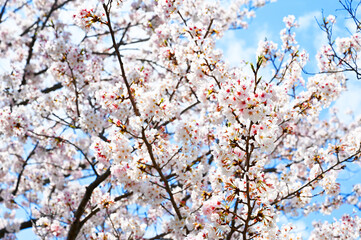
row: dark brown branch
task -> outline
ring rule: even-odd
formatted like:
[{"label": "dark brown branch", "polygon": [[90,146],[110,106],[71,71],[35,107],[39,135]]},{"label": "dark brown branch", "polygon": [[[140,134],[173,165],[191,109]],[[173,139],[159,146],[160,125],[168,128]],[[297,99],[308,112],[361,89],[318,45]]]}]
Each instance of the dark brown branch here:
[{"label": "dark brown branch", "polygon": [[114,32],[112,28],[109,12],[108,8],[105,3],[104,5],[103,3],[103,7],[105,11],[107,18],[107,25],[109,29],[111,37],[113,44],[114,49],[116,53],[121,70],[122,76],[127,89],[128,94],[136,116],[140,116],[140,113],[136,105],[136,103],[131,91],[129,83],[127,79],[125,71],[124,66],[119,50],[118,50]]},{"label": "dark brown branch", "polygon": [[36,21],[31,25],[24,30],[20,35],[20,37],[22,37],[26,34],[27,34],[36,24],[37,26],[40,21],[40,19],[36,19],[38,20]]},{"label": "dark brown branch", "polygon": [[[63,87],[64,86],[60,83],[58,83],[52,86],[53,87],[46,88],[40,91],[43,93],[49,93],[53,91],[57,90]],[[29,104],[30,103],[29,99],[26,99],[18,103],[15,103],[16,106],[24,105],[25,106]]]},{"label": "dark brown branch", "polygon": [[[232,236],[237,229],[235,226],[235,215],[232,219],[231,224],[231,231],[227,234],[227,238],[225,239],[229,240],[232,239]],[[238,198],[236,198],[236,202],[234,208],[234,215],[238,214],[237,213],[238,207]]]},{"label": "dark brown branch", "polygon": [[145,240],[156,240],[165,239],[163,237],[169,234],[170,233],[161,233],[163,234],[159,234],[155,236],[150,238],[146,238]]},{"label": "dark brown branch", "polygon": [[150,157],[154,168],[155,168],[159,175],[161,179],[164,183],[164,187],[169,196],[169,200],[170,200],[173,207],[179,220],[183,219],[182,218],[182,216],[178,206],[177,205],[175,200],[170,186],[169,185],[168,181],[164,175],[161,169],[156,161],[153,151],[152,146],[148,141],[145,134],[145,130],[143,128],[142,133],[142,138],[146,146]]},{"label": "dark brown branch", "polygon": [[[118,43],[118,44],[115,46],[118,50],[119,48],[123,43],[124,37],[125,39],[126,34],[129,29],[131,25],[130,21],[127,26],[124,30],[121,38]],[[111,46],[114,47],[114,46],[115,45]]]},{"label": "dark brown branch", "polygon": [[[27,68],[29,65],[33,54],[33,50],[35,43],[37,39],[37,34],[39,26],[38,22],[36,25],[36,28],[33,35],[30,43],[29,44],[28,55],[26,61],[25,68],[21,84],[21,86],[26,85],[27,70],[28,72]],[[18,90],[21,91],[21,89]]]},{"label": "dark brown branch", "polygon": [[211,19],[211,20],[208,26],[206,33],[203,38],[205,39],[208,35],[209,34],[212,32],[210,30],[213,23],[214,19]]},{"label": "dark brown branch", "polygon": [[35,152],[36,148],[37,148],[39,143],[36,143],[35,147],[33,149],[28,156],[24,162],[21,170],[18,176],[18,177],[15,189],[13,190],[12,195],[16,196],[19,187],[22,175],[28,162],[32,156]]},{"label": "dark brown branch", "polygon": [[66,57],[66,62],[70,71],[73,85],[74,86],[75,96],[75,101],[77,116],[80,117],[79,102],[79,95],[76,79],[76,77],[72,68],[69,62]]},{"label": "dark brown branch", "polygon": [[[44,186],[50,183],[50,179],[49,178],[45,178],[43,181],[43,186]],[[87,165],[85,164],[80,164],[79,167],[81,170],[85,170],[87,167]],[[70,176],[70,174],[63,174],[63,177],[66,178]],[[4,201],[4,200],[0,195],[0,203]],[[82,178],[86,178],[89,177],[89,176],[85,176]],[[31,189],[27,189],[26,191],[33,190]],[[90,176],[93,177],[95,175]]]},{"label": "dark brown branch", "polygon": [[[100,211],[100,208],[98,207],[96,208],[83,219],[80,223],[79,228],[81,229],[83,225],[97,213]],[[128,197],[134,194],[132,193],[134,192],[129,192],[115,198],[114,201],[116,202]]]},{"label": "dark brown branch", "polygon": [[43,134],[35,133],[37,132],[29,131],[33,134],[40,137],[51,138],[56,140],[57,141],[61,142],[65,142],[71,145],[77,149],[84,157],[86,160],[90,165],[92,169],[96,175],[97,176],[99,176],[98,173],[95,168],[94,164],[90,160],[85,152],[78,146],[69,140],[56,136],[51,136]]},{"label": "dark brown branch", "polygon": [[[181,111],[180,115],[182,115],[194,107],[200,103],[200,102],[198,99],[197,102],[194,103],[187,107]],[[170,119],[172,120],[168,120],[156,127],[159,128],[165,126],[174,120],[175,119]]]},{"label": "dark brown branch", "polygon": [[46,71],[50,68],[46,67],[44,69],[39,71],[33,74],[36,76],[40,75],[46,72]]},{"label": "dark brown branch", "polygon": [[341,164],[346,162],[350,162],[350,160],[354,158],[358,155],[359,155],[361,151],[361,146],[358,151],[354,154],[341,161],[338,161],[333,165],[327,169],[323,171],[319,174],[313,179],[309,181],[296,190],[290,193],[289,193],[285,196],[280,198],[280,199],[275,200],[270,204],[273,205],[274,205],[282,201],[283,200],[288,199],[293,196],[296,196],[301,191],[308,186],[310,186],[315,182],[321,179],[322,179],[325,174],[326,173],[331,171],[332,170],[337,170],[337,167],[341,166],[340,168],[344,168],[342,166]]},{"label": "dark brown branch", "polygon": [[48,88],[46,88],[40,91],[43,93],[51,93],[49,92],[55,91],[62,88],[64,86],[60,83],[57,83],[52,86]]},{"label": "dark brown branch", "polygon": [[6,6],[9,0],[6,0],[1,10],[0,15],[0,24],[2,22],[2,18],[4,13],[5,13]]},{"label": "dark brown branch", "polygon": [[[145,39],[140,39],[129,42],[125,42],[124,44],[124,42],[120,45],[128,45],[144,42],[148,41],[151,38],[143,38]],[[93,51],[92,54],[97,55],[111,56],[115,56],[116,54],[116,52],[114,51],[110,53],[108,52],[101,52]],[[114,48],[113,46],[108,49],[110,49]],[[124,50],[126,49],[121,49]]]},{"label": "dark brown branch", "polygon": [[85,210],[85,208],[95,188],[97,187],[110,176],[110,168],[108,168],[106,172],[103,174],[99,176],[87,187],[86,186],[86,191],[74,215],[74,220],[70,227],[67,238],[69,240],[75,240],[81,229],[81,223],[80,219],[83,214]]},{"label": "dark brown branch", "polygon": [[[35,223],[37,219],[31,219],[25,222],[22,222],[20,225],[20,230],[27,229],[27,228],[31,228],[33,224],[34,223]],[[5,235],[6,234],[11,232],[9,232],[5,229],[7,228],[4,228],[0,229],[0,239],[4,237]]]},{"label": "dark brown branch", "polygon": [[52,13],[66,5],[68,3],[73,1],[74,0],[69,0],[65,1],[62,3],[58,5],[57,4],[57,0],[55,0],[55,1],[51,8],[49,12],[46,16],[46,18],[43,22],[42,29],[41,27],[42,31],[45,27],[52,14]]}]

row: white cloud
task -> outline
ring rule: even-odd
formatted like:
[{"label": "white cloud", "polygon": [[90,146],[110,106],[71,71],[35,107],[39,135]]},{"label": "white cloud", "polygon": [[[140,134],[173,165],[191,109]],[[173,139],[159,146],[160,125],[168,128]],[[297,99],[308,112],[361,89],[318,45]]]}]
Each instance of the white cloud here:
[{"label": "white cloud", "polygon": [[293,223],[295,227],[295,231],[293,232],[298,233],[300,233],[302,235],[303,239],[307,239],[309,237],[310,233],[307,228],[306,223],[305,225],[305,221],[299,220],[298,221],[294,221]]},{"label": "white cloud", "polygon": [[1,58],[0,59],[0,73],[7,72],[9,71],[10,67],[10,63],[7,59]]},{"label": "white cloud", "polygon": [[352,34],[354,34],[356,31],[356,26],[355,22],[351,19],[346,19],[344,23],[344,26],[346,30],[347,31]]},{"label": "white cloud", "polygon": [[291,232],[296,234],[300,233],[301,234],[303,239],[307,239],[309,237],[310,233],[309,229],[307,229],[307,225],[306,225],[305,221],[291,219],[285,215],[281,215],[279,218],[277,225],[280,227],[289,223],[290,223],[294,226],[294,230]]},{"label": "white cloud", "polygon": [[319,30],[318,34],[315,34],[313,42],[313,45],[316,51],[320,51],[319,50],[323,45],[327,45],[328,42],[327,39],[326,33],[325,33],[320,30]]},{"label": "white cloud", "polygon": [[266,38],[272,38],[271,33],[266,30],[256,32],[253,38],[246,37],[251,40],[247,41],[244,39],[237,35],[237,31],[229,31],[225,33],[222,39],[218,41],[219,47],[223,50],[224,54],[224,59],[232,66],[238,66],[241,61],[256,62],[256,52],[258,47],[258,43]]},{"label": "white cloud", "polygon": [[[348,85],[348,90],[342,93],[339,99],[335,102],[334,107],[338,109],[337,115],[344,123],[350,122],[354,119],[352,118],[355,117],[361,116],[361,110],[360,106],[361,102],[361,84],[360,80],[356,80],[354,76],[350,76],[351,79],[349,80]],[[350,109],[353,113],[353,115],[346,114]]]},{"label": "white cloud", "polygon": [[317,51],[322,47],[320,46],[327,44],[327,40],[326,35],[320,28],[317,21],[322,21],[322,13],[318,11],[315,11],[308,13],[298,18],[299,25],[300,25],[297,32],[306,39],[312,42],[312,47]]},{"label": "white cloud", "polygon": [[300,26],[299,29],[300,31],[311,30],[308,28],[317,28],[318,30],[318,25],[316,19],[318,20],[321,19],[322,15],[321,12],[317,11],[313,11],[313,12],[308,13],[298,18],[298,22]]},{"label": "white cloud", "polygon": [[226,34],[225,35],[223,39],[221,44],[223,49],[226,61],[227,61],[233,66],[237,65],[243,60],[247,61],[251,61],[254,60],[255,56],[256,48],[253,46],[247,46],[247,45],[246,41],[237,37],[234,31],[231,31]]}]

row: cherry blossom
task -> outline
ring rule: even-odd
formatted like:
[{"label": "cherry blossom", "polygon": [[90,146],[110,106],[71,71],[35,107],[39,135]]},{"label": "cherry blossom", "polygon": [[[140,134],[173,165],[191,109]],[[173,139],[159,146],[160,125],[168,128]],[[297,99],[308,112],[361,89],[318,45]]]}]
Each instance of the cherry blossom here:
[{"label": "cherry blossom", "polygon": [[310,56],[298,43],[295,30],[299,25],[295,16],[286,16],[279,38],[260,42],[253,61],[231,66],[216,43],[226,32],[247,28],[250,18],[256,17],[257,9],[276,1],[264,0],[233,0],[226,4],[204,0],[86,1],[34,1],[30,3],[5,0],[0,12],[0,51],[9,67],[0,71],[1,85],[0,100],[0,206],[0,238],[14,239],[19,231],[30,229],[42,239],[302,239],[296,225],[280,222],[282,216],[305,216],[313,212],[329,215],[346,203],[356,210],[332,222],[315,222],[309,239],[355,239],[360,237],[361,186],[357,183],[350,192],[345,193],[338,176],[350,166],[360,164],[361,150],[360,118],[349,124],[344,123],[332,111],[329,119],[321,120],[320,113],[331,106],[347,88],[345,72],[352,72],[359,78],[360,33],[333,38],[332,27],[337,24],[335,15],[326,17],[320,25],[330,41],[320,48],[316,57],[319,72],[312,75],[303,73]]}]

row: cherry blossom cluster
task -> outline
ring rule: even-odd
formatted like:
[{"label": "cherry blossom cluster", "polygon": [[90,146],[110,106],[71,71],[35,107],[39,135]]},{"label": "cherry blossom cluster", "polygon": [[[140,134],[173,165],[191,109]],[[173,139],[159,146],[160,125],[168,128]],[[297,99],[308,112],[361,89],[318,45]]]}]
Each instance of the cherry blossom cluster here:
[{"label": "cherry blossom cluster", "polygon": [[[298,25],[296,18],[290,15],[284,18],[285,27],[280,33],[280,39],[260,42],[254,61],[231,67],[216,43],[227,31],[246,28],[248,19],[255,16],[258,8],[275,1],[259,0],[235,0],[225,4],[215,1],[198,0],[90,1],[85,9],[80,1],[57,1],[53,3],[40,0],[19,6],[18,1],[6,1],[4,15],[0,14],[0,51],[8,56],[8,69],[0,70],[2,82],[0,96],[0,182],[0,238],[15,239],[17,232],[29,227],[41,239],[302,239],[293,224],[282,225],[279,220],[283,215],[296,216],[319,212],[326,215],[348,203],[360,211],[361,186],[357,183],[351,192],[345,193],[338,175],[351,164],[360,164],[361,148],[361,131],[359,118],[350,124],[343,123],[334,112],[329,119],[320,120],[321,111],[330,106],[346,88],[345,68],[357,72],[355,66],[360,47],[359,34],[337,39],[319,50],[317,56],[320,73],[309,76],[302,72],[310,56],[298,45],[294,30]],[[360,221],[356,214],[348,214],[333,223],[323,222],[315,223],[310,239],[359,238]],[[324,31],[329,31],[336,22],[334,15],[324,19]],[[14,23],[20,27],[12,29],[7,26]]]},{"label": "cherry blossom cluster", "polygon": [[80,25],[82,29],[88,31],[92,25],[93,24],[98,22],[102,23],[102,21],[101,16],[96,15],[94,9],[91,9],[81,8],[78,13],[73,15],[74,21],[79,27]]},{"label": "cherry blossom cluster", "polygon": [[310,237],[310,239],[326,239],[335,238],[352,239],[356,239],[360,237],[360,218],[357,216],[344,215],[339,221],[334,221],[336,222],[330,223],[326,222],[325,224],[321,224],[316,222],[314,225],[315,228]]}]

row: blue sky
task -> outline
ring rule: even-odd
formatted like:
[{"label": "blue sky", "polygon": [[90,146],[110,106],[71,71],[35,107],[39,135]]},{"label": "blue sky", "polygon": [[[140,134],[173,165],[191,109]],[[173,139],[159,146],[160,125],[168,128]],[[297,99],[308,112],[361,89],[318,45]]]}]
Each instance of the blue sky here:
[{"label": "blue sky", "polygon": [[[249,21],[249,28],[245,30],[232,31],[225,35],[222,41],[220,40],[218,46],[223,49],[226,58],[232,65],[236,65],[242,60],[255,61],[255,54],[259,41],[266,38],[275,42],[279,42],[279,32],[284,28],[283,17],[291,14],[294,15],[300,24],[300,28],[296,32],[296,37],[301,47],[310,53],[310,62],[307,66],[307,71],[316,71],[314,57],[319,47],[326,41],[325,37],[317,25],[316,19],[322,20],[322,11],[325,16],[332,14],[337,16],[337,26],[335,29],[335,34],[344,37],[348,35],[347,27],[352,32],[350,20],[345,19],[345,12],[338,10],[342,8],[338,0],[278,0],[277,2],[269,4],[262,8],[256,11],[256,18]],[[350,121],[350,117],[347,117],[344,112],[347,108],[354,111],[356,115],[360,115],[361,97],[361,83],[356,80],[351,80],[349,85],[352,90],[345,93],[340,98],[334,105],[340,109],[339,114],[344,121]],[[304,236],[307,237],[307,234],[310,230],[312,220],[325,219],[332,221],[333,217],[339,217],[345,212],[351,212],[353,208],[345,207],[337,211],[332,217],[323,217],[317,214],[313,214],[307,218],[294,219],[290,218],[282,217],[281,222],[293,221],[305,232]],[[36,239],[29,229],[18,234],[18,239],[22,239],[27,240]],[[348,176],[344,176],[345,180],[350,182],[347,188],[357,181],[357,172]],[[327,111],[322,115],[327,118]]]},{"label": "blue sky", "polygon": [[[255,62],[256,58],[255,54],[259,41],[266,38],[275,42],[280,42],[279,32],[284,28],[283,17],[289,15],[294,15],[301,26],[295,30],[296,34],[296,39],[301,47],[301,49],[305,49],[309,54],[310,61],[306,66],[307,72],[317,72],[317,65],[315,61],[315,56],[319,48],[326,43],[325,35],[320,29],[316,20],[322,21],[322,14],[327,17],[330,14],[337,16],[337,22],[334,28],[334,36],[346,37],[349,36],[349,32],[354,32],[355,28],[351,20],[347,18],[347,15],[338,0],[277,0],[277,2],[269,4],[255,11],[257,16],[249,21],[249,28],[229,32],[219,41],[218,46],[224,51],[225,59],[235,66],[242,60]],[[351,121],[351,117],[344,113],[348,110],[352,110],[356,116],[361,114],[361,109],[359,106],[361,102],[361,81],[357,81],[352,74],[348,76],[351,80],[348,84],[350,91],[343,93],[339,100],[332,105],[339,109],[338,116],[347,122]],[[321,116],[327,117],[327,113],[325,110]]]},{"label": "blue sky", "polygon": [[[330,14],[335,15],[337,20],[334,30],[334,36],[347,37],[356,30],[351,20],[347,18],[346,12],[342,10],[342,6],[338,0],[277,0],[277,2],[269,4],[262,8],[256,11],[256,17],[249,22],[249,29],[232,31],[225,35],[223,39],[218,42],[218,46],[223,49],[225,55],[225,59],[229,61],[231,65],[236,66],[242,60],[256,62],[256,57],[255,53],[260,40],[268,39],[278,43],[280,42],[279,32],[284,28],[283,17],[289,15],[294,15],[301,26],[296,31],[296,39],[299,45],[309,53],[310,61],[306,66],[306,70],[310,72],[317,72],[317,65],[315,61],[315,56],[319,48],[326,43],[325,35],[320,29],[316,20],[322,22],[322,14],[326,17]],[[348,83],[349,90],[343,93],[341,97],[332,105],[340,110],[336,114],[345,122],[349,122],[352,120],[351,116],[345,114],[347,110],[352,110],[355,116],[361,116],[361,81],[356,80],[354,76],[351,74],[346,76],[351,79]],[[297,226],[306,240],[312,230],[312,221],[319,220],[332,222],[334,218],[339,218],[346,213],[352,214],[353,207],[348,205],[341,208],[335,211],[329,216],[323,216],[320,214],[310,214],[307,218],[301,217],[294,218],[287,216],[280,217],[280,224],[292,222]],[[347,167],[353,170],[340,175],[339,179],[345,184],[342,188],[343,191],[350,191],[355,183],[361,182],[358,176],[361,168],[355,165],[351,165]],[[325,110],[321,113],[321,118],[328,118],[328,111]]]},{"label": "blue sky", "polygon": [[[321,44],[320,40],[322,36],[322,34],[317,24],[316,19],[321,20],[323,11],[325,16],[332,14],[337,16],[338,25],[345,25],[345,12],[336,9],[341,9],[341,6],[338,0],[277,0],[277,2],[269,4],[261,8],[256,10],[256,17],[250,20],[248,29],[233,31],[229,32],[221,42],[220,40],[220,46],[224,51],[227,57],[234,63],[237,58],[235,50],[239,50],[240,59],[246,57],[250,60],[255,59],[254,53],[260,40],[268,39],[277,42],[279,39],[279,32],[284,28],[283,17],[290,15],[294,15],[299,22],[301,26],[296,30],[298,43],[312,55],[316,54],[316,50]],[[232,39],[237,39],[237,42],[229,41]],[[228,54],[233,51],[232,55]]]}]

